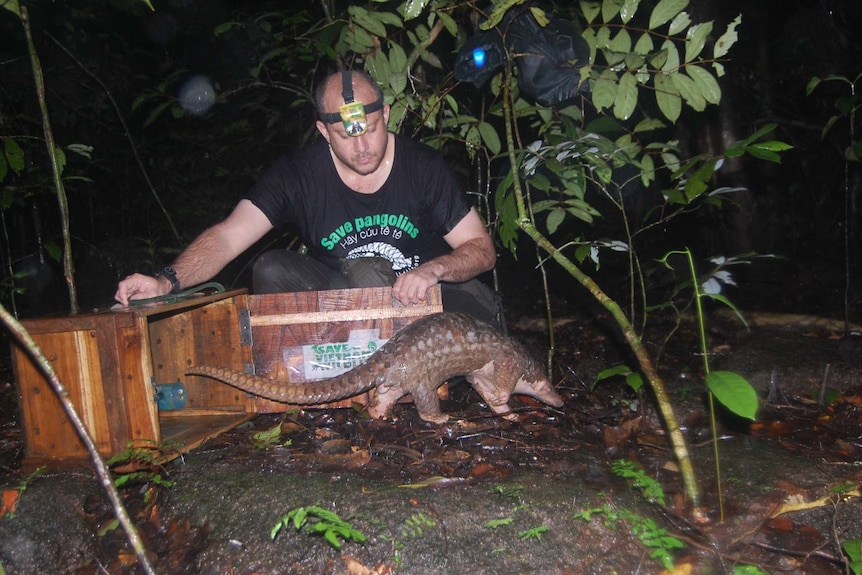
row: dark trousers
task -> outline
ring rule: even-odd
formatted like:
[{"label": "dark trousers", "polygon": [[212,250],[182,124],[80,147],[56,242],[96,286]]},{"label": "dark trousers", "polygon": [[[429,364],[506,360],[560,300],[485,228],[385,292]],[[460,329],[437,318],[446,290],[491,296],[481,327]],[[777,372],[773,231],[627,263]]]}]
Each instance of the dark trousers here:
[{"label": "dark trousers", "polygon": [[[253,290],[256,294],[391,286],[397,278],[389,262],[382,258],[361,258],[345,261],[339,270],[335,270],[308,256],[295,251],[282,249],[269,251],[258,257],[253,266]],[[467,313],[500,329],[504,327],[499,299],[490,288],[477,279],[461,283],[440,283],[444,311]]]}]

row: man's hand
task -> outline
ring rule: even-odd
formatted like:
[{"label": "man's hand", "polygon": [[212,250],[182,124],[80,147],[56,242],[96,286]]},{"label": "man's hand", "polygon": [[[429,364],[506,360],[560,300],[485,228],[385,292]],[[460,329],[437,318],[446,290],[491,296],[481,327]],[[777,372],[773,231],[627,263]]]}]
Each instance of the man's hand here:
[{"label": "man's hand", "polygon": [[170,293],[172,286],[170,280],[163,277],[157,278],[138,273],[134,273],[119,282],[117,290],[114,297],[117,302],[124,306],[129,306],[129,300],[156,297]]},{"label": "man's hand", "polygon": [[434,270],[433,262],[430,262],[424,266],[420,266],[413,270],[402,274],[398,277],[393,285],[393,294],[402,305],[419,304],[425,301],[427,292],[430,288],[439,283],[439,277]]}]

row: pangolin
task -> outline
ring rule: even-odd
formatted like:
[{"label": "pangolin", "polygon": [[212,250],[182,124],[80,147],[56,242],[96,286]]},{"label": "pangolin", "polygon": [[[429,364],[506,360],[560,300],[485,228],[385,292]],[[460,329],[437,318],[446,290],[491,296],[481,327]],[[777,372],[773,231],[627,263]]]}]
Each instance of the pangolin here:
[{"label": "pangolin", "polygon": [[187,369],[185,374],[208,376],[250,393],[272,400],[296,405],[318,405],[343,399],[374,389],[373,397],[367,407],[372,418],[390,418],[392,406],[403,396],[410,394],[422,420],[439,424],[448,421],[448,416],[441,413],[437,388],[452,377],[463,375],[494,413],[514,419],[507,402],[512,394],[528,395],[554,407],[561,407],[564,401],[553,388],[542,370],[519,342],[468,314],[444,312],[422,317],[400,330],[362,364],[336,377],[300,383],[283,382],[220,367],[198,366]]}]

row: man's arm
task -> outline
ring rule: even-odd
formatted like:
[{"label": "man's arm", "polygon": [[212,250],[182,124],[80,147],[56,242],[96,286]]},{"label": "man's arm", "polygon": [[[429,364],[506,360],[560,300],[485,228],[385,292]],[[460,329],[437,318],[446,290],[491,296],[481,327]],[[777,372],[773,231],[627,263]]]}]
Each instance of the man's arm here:
[{"label": "man's arm", "polygon": [[[240,201],[231,214],[224,220],[201,233],[178,257],[172,265],[182,286],[189,287],[202,283],[212,278],[231,261],[252,245],[272,228],[272,224],[259,208],[246,199]],[[129,300],[160,296],[171,292],[171,282],[162,276],[158,278],[136,273],[119,282],[115,296],[115,300],[124,306],[128,305]]]},{"label": "man's arm", "polygon": [[423,302],[428,289],[442,281],[451,282],[461,282],[469,280],[493,268],[496,262],[496,251],[492,240],[474,208],[443,238],[454,250],[450,253],[433,259],[398,277],[393,287],[394,296],[404,305]]}]

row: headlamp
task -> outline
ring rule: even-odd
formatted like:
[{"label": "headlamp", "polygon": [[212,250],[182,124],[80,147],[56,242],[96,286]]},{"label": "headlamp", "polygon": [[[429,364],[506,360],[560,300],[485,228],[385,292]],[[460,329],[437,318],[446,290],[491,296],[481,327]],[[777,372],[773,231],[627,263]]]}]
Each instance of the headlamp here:
[{"label": "headlamp", "polygon": [[352,137],[356,137],[366,133],[368,126],[367,115],[380,110],[383,106],[382,98],[366,106],[360,101],[354,101],[351,72],[345,69],[342,74],[342,95],[345,103],[339,107],[339,113],[327,113],[321,114],[321,120],[329,125],[341,121],[347,134]]}]

